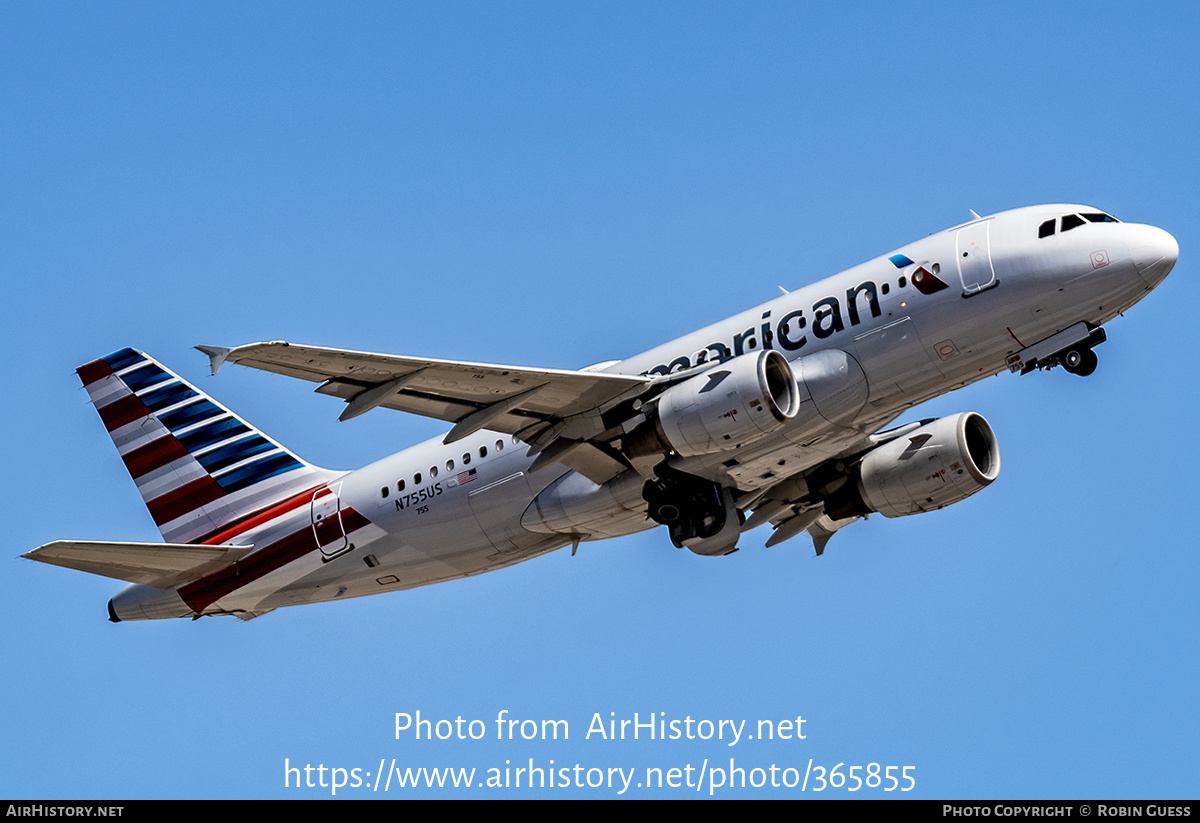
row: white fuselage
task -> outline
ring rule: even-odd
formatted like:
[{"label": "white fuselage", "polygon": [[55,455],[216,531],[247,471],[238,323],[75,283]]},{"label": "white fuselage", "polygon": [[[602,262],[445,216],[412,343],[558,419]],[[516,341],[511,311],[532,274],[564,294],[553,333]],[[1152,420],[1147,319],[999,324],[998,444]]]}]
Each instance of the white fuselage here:
[{"label": "white fuselage", "polygon": [[[831,348],[850,355],[865,375],[864,396],[852,415],[827,415],[816,428],[801,415],[778,433],[727,454],[669,458],[672,467],[748,493],[835,457],[918,403],[1007,369],[1010,356],[1078,322],[1100,325],[1140,300],[1168,273],[1178,250],[1169,234],[1151,226],[1110,222],[1091,222],[1039,238],[1039,224],[1064,214],[1095,210],[1063,205],[1021,209],[979,219],[931,236],[604,369],[623,374],[671,374],[724,357],[772,348],[792,362]],[[526,446],[511,435],[482,431],[450,445],[431,439],[330,482],[338,495],[337,509],[360,516],[347,521],[346,550],[330,558],[312,550],[243,584],[214,589],[204,612],[259,612],[282,606],[405,589],[476,574],[519,562],[582,539],[597,539],[652,528],[639,493],[642,480],[631,471],[600,488],[555,463],[532,473]],[[576,527],[557,527],[553,512],[533,501],[554,482],[578,485],[580,506],[596,514],[585,535]],[[313,510],[304,506],[239,538],[263,551],[282,536],[312,527]],[[917,289],[912,276],[922,268],[946,285],[938,290]]]}]

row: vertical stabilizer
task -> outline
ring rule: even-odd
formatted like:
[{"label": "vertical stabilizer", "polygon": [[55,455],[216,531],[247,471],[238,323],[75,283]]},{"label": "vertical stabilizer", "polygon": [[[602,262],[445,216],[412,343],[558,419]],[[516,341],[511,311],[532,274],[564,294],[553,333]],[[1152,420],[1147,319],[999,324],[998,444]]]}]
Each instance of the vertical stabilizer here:
[{"label": "vertical stabilizer", "polygon": [[319,487],[338,474],[311,466],[143,353],[127,347],[78,368],[78,374],[164,539],[171,543],[202,543],[237,521],[302,492]]}]

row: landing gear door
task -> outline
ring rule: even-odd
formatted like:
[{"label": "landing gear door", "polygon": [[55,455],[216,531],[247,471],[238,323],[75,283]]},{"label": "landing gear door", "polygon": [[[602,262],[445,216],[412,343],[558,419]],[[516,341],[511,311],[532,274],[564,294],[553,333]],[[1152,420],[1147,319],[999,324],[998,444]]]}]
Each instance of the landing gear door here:
[{"label": "landing gear door", "polygon": [[989,242],[990,220],[984,220],[967,226],[957,232],[956,239],[956,253],[964,297],[969,297],[998,285],[990,255]]},{"label": "landing gear door", "polygon": [[341,483],[336,483],[331,486],[323,486],[315,491],[311,503],[311,516],[314,539],[322,554],[324,560],[328,560],[348,550],[349,544],[342,519],[340,508],[340,495]]}]

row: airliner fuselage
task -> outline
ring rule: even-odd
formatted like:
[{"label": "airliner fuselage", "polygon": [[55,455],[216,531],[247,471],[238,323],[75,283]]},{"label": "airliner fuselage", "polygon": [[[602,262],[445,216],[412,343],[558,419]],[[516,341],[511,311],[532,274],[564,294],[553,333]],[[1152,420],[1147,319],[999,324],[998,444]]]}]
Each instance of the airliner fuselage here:
[{"label": "airliner fuselage", "polygon": [[[109,603],[114,621],[227,613],[249,618],[275,608],[411,588],[494,570],[578,542],[620,536],[666,524],[673,543],[707,555],[727,554],[747,529],[770,521],[776,543],[807,530],[821,552],[830,535],[871,511],[898,516],[939,508],[988,485],[1000,469],[991,427],[973,413],[881,431],[909,407],[991,375],[1054,367],[1090,375],[1104,324],[1152,291],[1173,268],[1179,249],[1170,234],[1152,226],[1119,222],[1091,207],[1053,204],[998,213],[943,231],[625,360],[566,374],[268,344],[230,349],[205,348],[216,370],[226,359],[319,382],[319,391],[347,399],[349,417],[380,404],[454,421],[452,434],[411,447],[354,472],[329,472],[275,458],[271,475],[261,470],[277,445],[256,433],[197,435],[223,424],[225,410],[184,414],[199,402],[193,397],[154,399],[181,381],[139,353],[97,361],[79,371],[170,546],[203,546],[209,558],[157,567],[142,544],[114,544],[106,570],[103,544],[53,543],[30,554],[35,558],[135,581]],[[195,480],[144,479],[169,467],[178,479],[195,463]],[[163,423],[158,436],[133,433],[149,416]],[[126,566],[151,566],[155,572],[116,573]],[[188,502],[199,488],[211,489],[196,507]]]}]

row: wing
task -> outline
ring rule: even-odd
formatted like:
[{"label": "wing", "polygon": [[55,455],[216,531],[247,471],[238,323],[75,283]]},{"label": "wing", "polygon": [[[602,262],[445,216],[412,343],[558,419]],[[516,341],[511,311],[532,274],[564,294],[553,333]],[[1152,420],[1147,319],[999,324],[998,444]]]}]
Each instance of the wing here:
[{"label": "wing", "polygon": [[559,461],[599,484],[630,467],[626,461],[605,443],[603,412],[644,392],[654,382],[651,378],[600,372],[541,369],[407,357],[296,345],[278,341],[228,348],[197,346],[209,356],[214,375],[225,361],[318,383],[317,392],[343,398],[348,404],[339,419],[347,420],[380,406],[440,419],[454,424],[444,442],[451,443],[484,428],[517,435],[546,457],[541,464]]},{"label": "wing", "polygon": [[817,556],[823,554],[826,544],[835,532],[857,521],[859,517],[836,520],[827,515],[823,504],[818,495],[814,495],[803,477],[793,477],[771,487],[749,501],[743,508],[754,510],[742,525],[742,531],[748,531],[768,522],[772,524],[774,530],[766,542],[766,547],[772,547],[803,533],[809,534],[813,541]]},{"label": "wing", "polygon": [[[789,477],[744,499],[739,504],[739,509],[754,511],[744,522],[742,530],[747,531],[769,522],[774,530],[765,545],[770,548],[805,532],[812,538],[817,555],[821,555],[833,534],[862,518],[858,516],[835,520],[826,513],[821,490],[832,484],[846,481],[847,476],[840,472],[831,473],[823,467],[835,461],[828,462],[799,475]],[[866,451],[914,432],[935,420],[925,419],[869,435],[845,450],[836,461],[841,463],[851,462]]]}]

